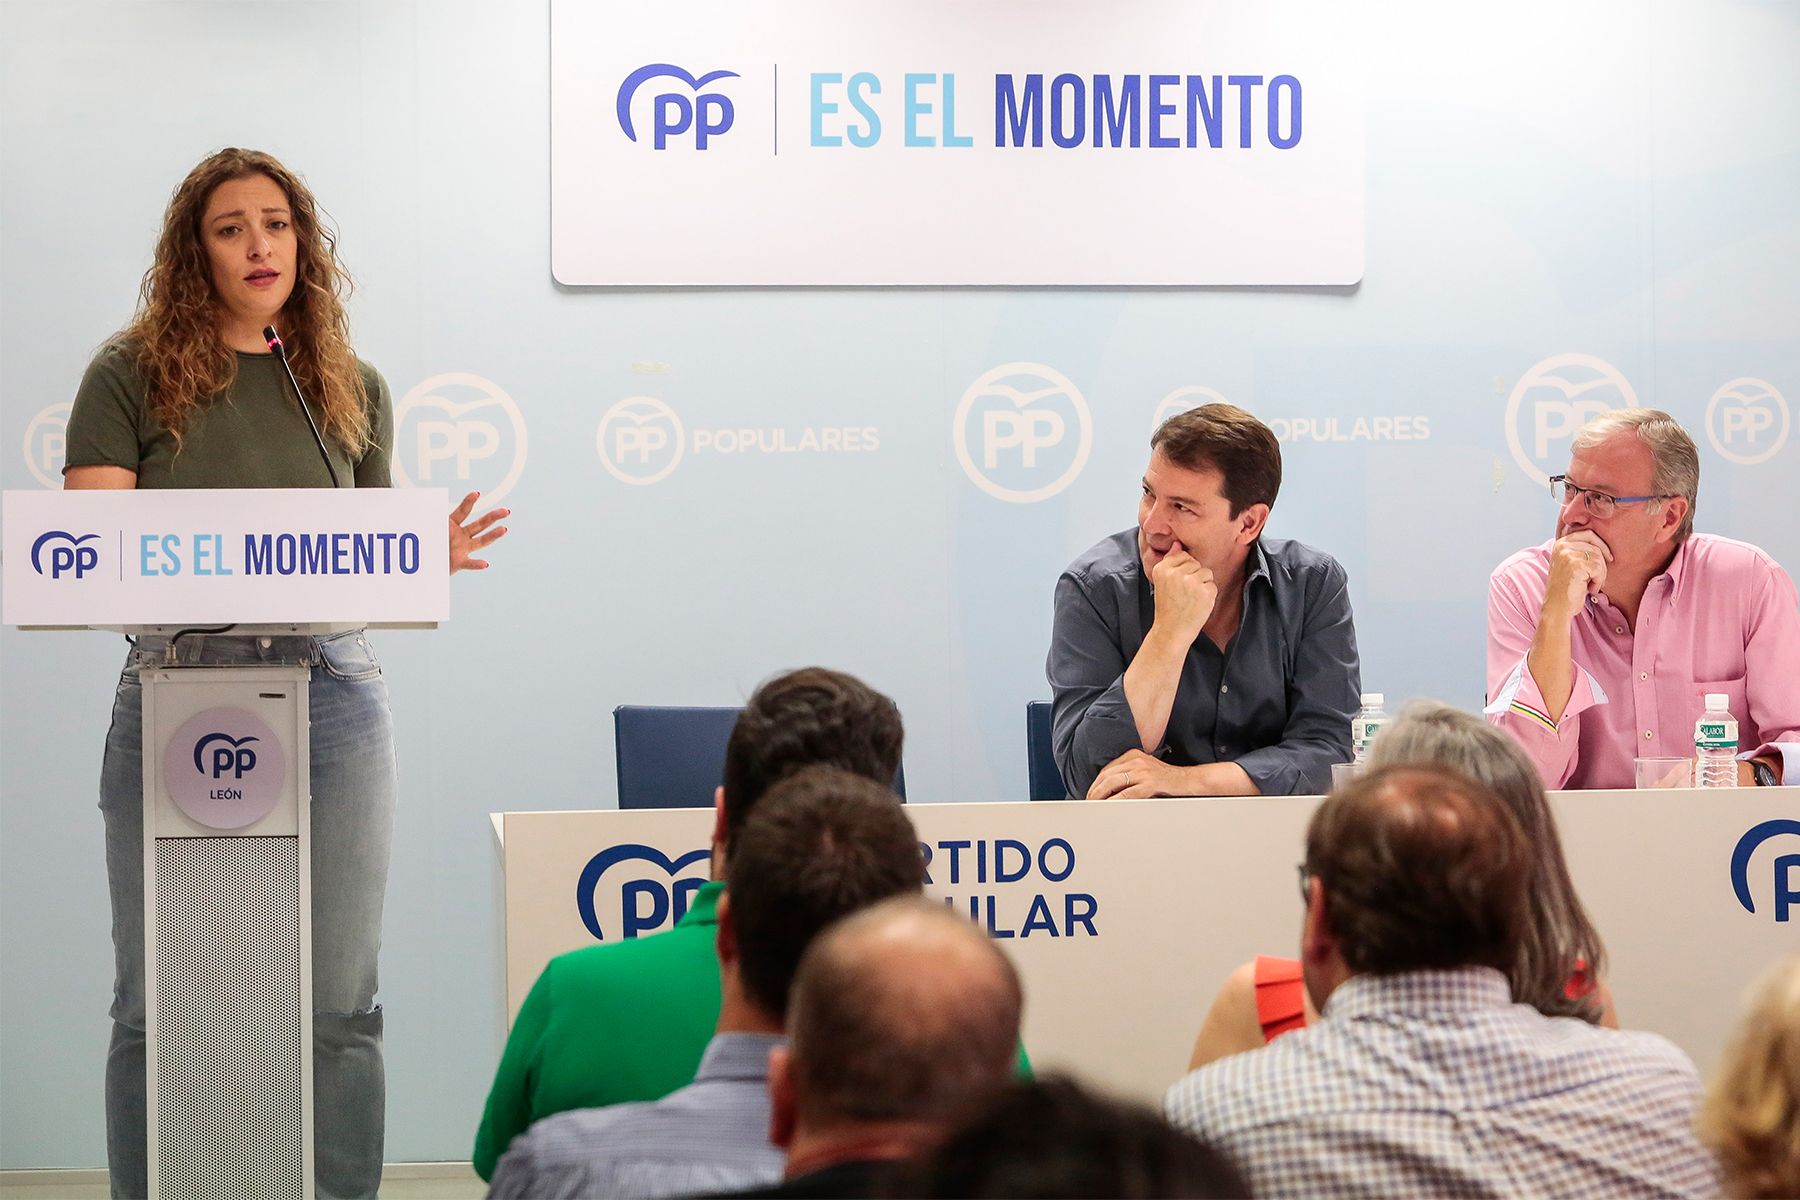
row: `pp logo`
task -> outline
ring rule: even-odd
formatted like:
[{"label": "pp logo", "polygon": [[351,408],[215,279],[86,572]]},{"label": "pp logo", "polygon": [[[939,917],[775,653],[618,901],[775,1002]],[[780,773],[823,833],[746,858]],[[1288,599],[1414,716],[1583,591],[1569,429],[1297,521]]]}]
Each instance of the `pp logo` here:
[{"label": "pp logo", "polygon": [[39,412],[27,425],[23,443],[26,465],[33,477],[45,488],[58,489],[62,488],[61,469],[66,449],[66,426],[73,406],[67,402],[49,406]]},{"label": "pp logo", "polygon": [[396,406],[394,471],[402,485],[445,486],[453,492],[480,490],[487,505],[500,502],[518,482],[526,462],[528,442],[525,425],[516,403],[494,383],[473,373],[453,372],[430,377],[410,389]]},{"label": "pp logo", "polygon": [[607,410],[596,430],[596,447],[602,464],[616,479],[631,485],[649,485],[664,479],[675,470],[684,453],[685,435],[682,423],[672,408],[659,399],[642,396],[624,398]]},{"label": "pp logo", "polygon": [[719,70],[710,72],[697,78],[679,66],[665,63],[654,63],[638,68],[625,78],[617,94],[616,109],[619,125],[628,139],[636,143],[638,139],[632,116],[632,101],[639,87],[651,79],[669,77],[686,85],[688,92],[672,91],[658,93],[652,98],[651,111],[653,144],[656,150],[666,149],[670,139],[692,131],[696,150],[705,151],[710,138],[721,136],[731,128],[736,114],[729,96],[703,90],[707,85],[724,78],[738,78],[737,72]]},{"label": "pp logo", "polygon": [[98,548],[85,543],[99,539],[98,533],[76,536],[66,531],[50,530],[33,541],[30,557],[33,570],[40,575],[48,573],[53,580],[71,573],[77,580],[98,565]]},{"label": "pp logo", "polygon": [[963,394],[952,423],[956,457],[969,479],[990,496],[1013,503],[1033,503],[1050,497],[1065,489],[1083,470],[1092,446],[1092,422],[1087,404],[1073,382],[1052,368],[1038,363],[1014,362],[991,369],[975,381]]},{"label": "pp logo", "polygon": [[[1730,866],[1730,877],[1734,892],[1740,904],[1747,912],[1756,913],[1748,876],[1752,856],[1762,843],[1776,837],[1786,835],[1800,836],[1800,820],[1776,818],[1762,822],[1746,832],[1735,847]],[[1775,922],[1782,923],[1789,921],[1792,909],[1800,906],[1800,851],[1777,855],[1772,862],[1772,886]]]},{"label": "pp logo", "polygon": [[[694,873],[710,860],[710,849],[702,848],[673,858],[655,847],[634,843],[615,845],[592,856],[577,879],[576,904],[583,924],[596,940],[606,941],[605,927],[615,928],[620,939],[630,939],[656,931],[684,917],[691,898],[707,880],[704,875]],[[627,863],[652,865],[661,871],[663,878],[620,869],[608,880],[608,872]]]},{"label": "pp logo", "polygon": [[286,756],[274,732],[254,713],[244,709],[220,708],[201,712],[185,722],[167,744],[163,759],[163,779],[171,798],[184,815],[202,827],[227,830],[246,828],[270,814],[279,800],[287,777]]},{"label": "pp logo", "polygon": [[196,742],[193,755],[195,769],[217,782],[229,773],[233,779],[241,780],[245,774],[255,769],[257,757],[252,744],[262,740],[254,734],[235,739],[226,734],[215,732],[206,735]]},{"label": "pp logo", "polygon": [[1520,378],[1509,396],[1505,421],[1508,443],[1517,464],[1526,476],[1547,487],[1550,473],[1559,473],[1568,462],[1567,447],[1576,432],[1591,419],[1613,409],[1638,405],[1631,384],[1610,364],[1594,356],[1570,352],[1539,361]]},{"label": "pp logo", "polygon": [[1789,435],[1790,417],[1785,400],[1772,384],[1760,379],[1744,377],[1725,383],[1713,394],[1706,410],[1706,428],[1711,445],[1724,458],[1742,465],[1752,465],[1766,461],[1781,449]]},{"label": "pp logo", "polygon": [[1228,403],[1225,397],[1214,389],[1202,386],[1184,386],[1173,391],[1164,397],[1154,412],[1151,427],[1154,433],[1168,418],[1206,404]]}]

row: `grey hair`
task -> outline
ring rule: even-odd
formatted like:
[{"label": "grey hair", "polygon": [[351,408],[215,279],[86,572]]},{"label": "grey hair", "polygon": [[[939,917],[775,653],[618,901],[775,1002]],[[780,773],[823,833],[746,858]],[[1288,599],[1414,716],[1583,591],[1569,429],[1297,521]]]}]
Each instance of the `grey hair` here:
[{"label": "grey hair", "polygon": [[1653,462],[1652,487],[1657,494],[1686,498],[1687,508],[1674,540],[1678,546],[1692,535],[1700,473],[1697,449],[1691,435],[1665,411],[1641,407],[1611,410],[1589,421],[1575,436],[1573,444],[1575,450],[1592,449],[1617,434],[1632,432],[1650,449]]},{"label": "grey hair", "polygon": [[1459,771],[1493,791],[1519,819],[1535,852],[1536,863],[1529,889],[1530,921],[1509,974],[1514,999],[1551,1016],[1575,1016],[1597,1023],[1602,1009],[1594,991],[1571,999],[1566,989],[1579,963],[1589,980],[1600,980],[1604,963],[1604,945],[1585,911],[1569,875],[1558,832],[1536,769],[1512,738],[1473,715],[1434,700],[1418,700],[1408,704],[1399,717],[1380,731],[1370,751],[1370,768],[1429,762]]}]

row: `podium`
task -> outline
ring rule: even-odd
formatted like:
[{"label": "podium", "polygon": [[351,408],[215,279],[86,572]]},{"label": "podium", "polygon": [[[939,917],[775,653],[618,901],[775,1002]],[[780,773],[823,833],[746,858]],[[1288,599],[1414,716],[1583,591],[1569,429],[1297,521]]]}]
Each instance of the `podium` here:
[{"label": "podium", "polygon": [[263,647],[365,627],[431,628],[447,617],[447,495],[443,490],[8,491],[4,498],[4,622],[28,630],[108,629],[138,636],[161,653],[141,656],[148,1186],[150,1196],[312,1197],[314,1193],[309,666],[293,661],[221,666],[182,661],[182,639],[225,634],[262,639]]}]

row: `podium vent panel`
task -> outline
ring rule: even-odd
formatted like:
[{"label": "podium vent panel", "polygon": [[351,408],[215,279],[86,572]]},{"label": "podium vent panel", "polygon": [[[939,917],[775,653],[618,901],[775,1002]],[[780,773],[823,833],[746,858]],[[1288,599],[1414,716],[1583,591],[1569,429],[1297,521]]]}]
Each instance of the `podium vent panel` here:
[{"label": "podium vent panel", "polygon": [[156,1003],[159,1032],[154,1079],[160,1195],[214,1200],[244,1197],[302,1197],[305,1192],[300,1064],[303,995],[298,840],[291,837],[205,837],[158,839],[155,846]]}]

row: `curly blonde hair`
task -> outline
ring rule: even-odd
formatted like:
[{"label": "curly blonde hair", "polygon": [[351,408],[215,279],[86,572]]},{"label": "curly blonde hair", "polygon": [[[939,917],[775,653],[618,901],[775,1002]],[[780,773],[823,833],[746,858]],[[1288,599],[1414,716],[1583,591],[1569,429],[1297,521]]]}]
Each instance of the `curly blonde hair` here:
[{"label": "curly blonde hair", "polygon": [[350,344],[343,302],[354,285],[336,256],[336,236],[303,181],[268,153],[228,147],[209,156],[192,169],[170,198],[153,262],[143,277],[137,313],[120,338],[144,384],[155,419],[180,442],[186,422],[200,407],[229,388],[237,373],[237,356],[225,342],[202,229],[207,203],[219,184],[259,174],[267,177],[287,194],[297,245],[294,288],[282,314],[290,364],[301,389],[318,415],[321,431],[354,456],[369,448],[372,436],[366,389]]},{"label": "curly blonde hair", "polygon": [[1754,990],[1748,1014],[1718,1066],[1698,1121],[1701,1138],[1717,1153],[1725,1178],[1727,1196],[1751,1198],[1800,1196],[1800,956],[1794,956],[1762,979]]}]

